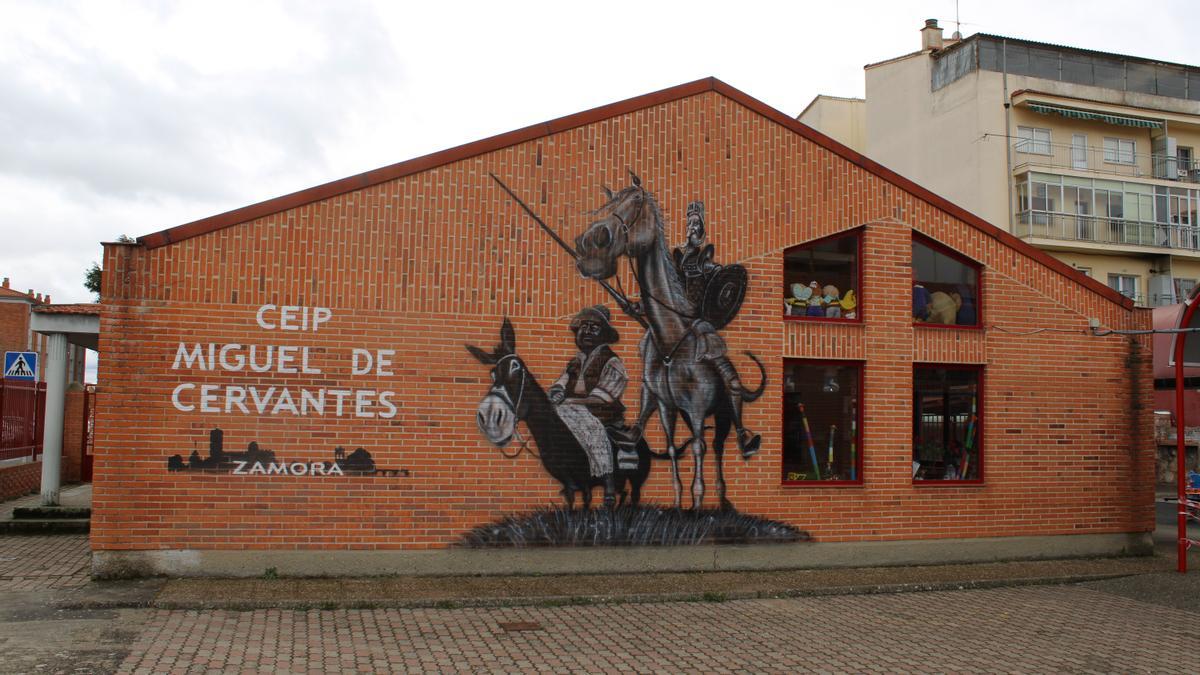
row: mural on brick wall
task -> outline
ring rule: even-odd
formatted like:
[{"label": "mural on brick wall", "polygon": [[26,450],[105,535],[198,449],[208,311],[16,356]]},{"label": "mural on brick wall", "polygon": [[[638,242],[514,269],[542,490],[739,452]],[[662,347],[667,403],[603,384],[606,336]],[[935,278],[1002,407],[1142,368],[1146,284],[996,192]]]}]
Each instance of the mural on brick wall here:
[{"label": "mural on brick wall", "polygon": [[342,446],[334,448],[332,461],[290,461],[277,457],[274,451],[260,446],[257,441],[250,440],[245,451],[227,451],[224,447],[224,431],[218,427],[209,431],[208,456],[201,456],[198,449],[194,449],[187,460],[177,454],[168,459],[167,466],[169,471],[187,471],[209,473],[227,473],[235,475],[330,476],[352,475],[389,477],[410,475],[407,469],[390,469],[377,466],[370,452],[360,447],[348,453]]},{"label": "mural on brick wall", "polygon": [[[761,437],[745,426],[742,409],[762,396],[767,384],[765,368],[751,352],[744,353],[758,368],[758,387],[744,384],[720,330],[735,319],[747,289],[748,274],[742,265],[718,265],[714,245],[707,243],[704,202],[695,200],[687,206],[687,239],[673,250],[666,243],[662,212],[655,198],[631,171],[631,184],[615,193],[605,188],[605,202],[592,214],[596,217],[570,247],[498,178],[492,177],[548,235],[563,247],[584,279],[599,282],[619,307],[643,328],[639,349],[642,368],[641,395],[636,419],[628,422],[623,398],[629,371],[611,346],[622,339],[605,304],[581,308],[569,324],[578,351],[551,386],[544,389],[519,355],[517,330],[507,318],[500,327],[498,344],[490,352],[468,344],[469,353],[491,369],[492,384],[476,409],[476,423],[487,441],[503,449],[518,444],[510,458],[532,449],[518,429],[522,421],[528,429],[543,467],[562,487],[564,506],[511,517],[466,533],[464,543],[477,546],[700,543],[804,540],[808,535],[787,525],[738,512],[728,497],[723,464],[730,433],[743,461],[749,461],[759,450]],[[640,491],[658,463],[668,470],[675,501],[670,507],[642,504]],[[640,295],[634,301],[608,282],[616,276],[623,259],[627,259]],[[663,427],[666,450],[651,450],[643,432],[654,416]],[[683,458],[691,457],[690,509],[684,509]],[[715,508],[707,508],[706,462],[716,488]],[[604,508],[591,510],[592,492],[601,488]]]},{"label": "mural on brick wall", "polygon": [[[327,356],[324,364],[319,363],[315,347],[279,342],[308,333],[315,335],[340,319],[331,308],[265,304],[245,320],[245,329],[257,330],[266,344],[178,342],[170,368],[186,379],[172,388],[169,398],[174,409],[183,414],[242,418],[253,415],[280,418],[354,418],[360,420],[391,420],[399,413],[397,392],[377,386],[394,375],[395,350],[346,345],[340,350],[319,349]],[[290,461],[277,457],[274,451],[260,446],[257,440],[249,439],[245,451],[225,450],[225,431],[217,426],[209,432],[208,455],[203,457],[195,446],[186,460],[180,453],[167,458],[168,471],[277,476],[312,476],[333,477],[350,475],[394,478],[410,475],[407,469],[378,467],[369,450],[360,446],[349,452],[340,446],[333,448],[331,461]],[[332,377],[346,385],[314,387],[264,383],[258,378],[298,375]],[[232,380],[217,384],[210,381],[215,373]]]}]

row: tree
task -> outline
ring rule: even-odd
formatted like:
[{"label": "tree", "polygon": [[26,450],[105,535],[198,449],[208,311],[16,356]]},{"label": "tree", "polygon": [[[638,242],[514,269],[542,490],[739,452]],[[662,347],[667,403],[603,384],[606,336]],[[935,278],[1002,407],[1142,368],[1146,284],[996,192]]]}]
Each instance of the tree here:
[{"label": "tree", "polygon": [[[102,279],[102,269],[99,264],[93,261],[91,265],[85,272],[85,280],[84,285],[87,290],[95,294],[96,301],[99,302],[100,298]],[[116,241],[120,243],[136,243],[136,240],[126,234],[122,234],[117,237]]]}]

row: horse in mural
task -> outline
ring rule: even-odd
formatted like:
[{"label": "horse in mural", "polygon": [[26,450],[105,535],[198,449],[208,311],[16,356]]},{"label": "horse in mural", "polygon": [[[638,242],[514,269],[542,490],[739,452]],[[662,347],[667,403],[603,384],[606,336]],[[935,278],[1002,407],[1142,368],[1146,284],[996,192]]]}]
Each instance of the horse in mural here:
[{"label": "horse in mural", "polygon": [[[478,406],[476,419],[479,429],[491,443],[503,449],[516,435],[518,423],[525,422],[537,444],[539,457],[546,471],[563,486],[561,492],[569,510],[573,509],[576,491],[581,495],[583,509],[590,508],[593,487],[602,486],[604,491],[604,506],[609,507],[616,505],[616,497],[620,496],[620,505],[638,506],[642,487],[649,473],[652,454],[644,438],[638,440],[636,447],[637,459],[636,467],[624,468],[614,459],[611,471],[604,475],[594,476],[587,452],[560,416],[544,390],[516,352],[515,329],[506,317],[500,331],[500,343],[490,354],[472,345],[466,345],[467,350],[480,362],[491,367],[492,385]],[[626,487],[630,490],[626,502]]]},{"label": "horse in mural", "polygon": [[[740,425],[742,403],[755,401],[766,388],[766,370],[751,352],[744,352],[757,364],[762,382],[756,390],[731,390],[718,365],[733,368],[724,354],[724,344],[689,295],[666,243],[661,209],[652,194],[645,190],[640,179],[631,172],[632,184],[615,193],[605,188],[607,201],[593,213],[597,217],[575,241],[576,265],[583,276],[603,283],[616,275],[621,257],[629,258],[642,300],[624,308],[648,328],[640,344],[643,371],[638,428],[643,429],[656,409],[666,435],[676,507],[683,501],[678,455],[690,444],[695,468],[691,485],[692,508],[701,509],[705,494],[704,471],[706,419],[714,417],[712,445],[720,507],[730,509],[722,463],[725,443],[733,426]],[[675,445],[676,420],[680,415],[690,430],[692,438],[681,447]],[[757,449],[757,437],[753,438],[754,448],[745,453],[747,457]]]}]

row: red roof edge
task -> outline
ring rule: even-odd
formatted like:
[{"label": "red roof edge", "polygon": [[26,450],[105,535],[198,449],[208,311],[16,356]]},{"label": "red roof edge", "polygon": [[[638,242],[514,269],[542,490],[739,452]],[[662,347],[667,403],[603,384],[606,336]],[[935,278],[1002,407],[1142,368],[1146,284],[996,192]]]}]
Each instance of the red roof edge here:
[{"label": "red roof edge", "polygon": [[1134,302],[1115,290],[1079,272],[1070,266],[910,180],[772,107],[713,77],[708,77],[519,129],[341,179],[143,236],[136,241],[143,246],[153,249],[317,201],[431,169],[443,165],[628,113],[710,91],[714,91],[787,128],[868,172],[891,183],[1014,249],[1063,274],[1122,307],[1132,310]]}]

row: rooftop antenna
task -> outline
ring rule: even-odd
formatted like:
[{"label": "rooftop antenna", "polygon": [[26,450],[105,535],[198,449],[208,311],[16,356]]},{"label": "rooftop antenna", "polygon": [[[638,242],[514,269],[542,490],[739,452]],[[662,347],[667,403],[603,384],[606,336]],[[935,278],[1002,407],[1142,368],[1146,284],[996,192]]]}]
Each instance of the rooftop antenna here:
[{"label": "rooftop antenna", "polygon": [[956,28],[951,37],[955,40],[962,40],[960,17],[959,14],[959,0],[955,0],[955,20]]}]

